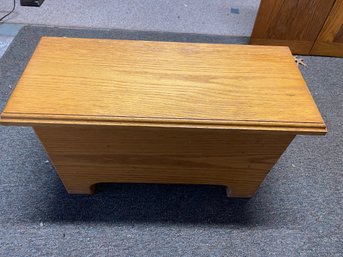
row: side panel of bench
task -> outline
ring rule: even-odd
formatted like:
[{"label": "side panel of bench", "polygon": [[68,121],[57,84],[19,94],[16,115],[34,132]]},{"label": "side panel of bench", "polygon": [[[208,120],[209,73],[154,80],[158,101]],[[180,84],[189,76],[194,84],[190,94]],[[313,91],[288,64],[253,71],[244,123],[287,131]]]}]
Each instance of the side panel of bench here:
[{"label": "side panel of bench", "polygon": [[232,197],[251,197],[265,177],[294,137],[294,135],[288,134],[225,131],[221,130],[187,129],[136,128],[132,127],[122,128],[80,128],[58,127],[36,127],[35,131],[46,149],[61,179],[69,193],[92,194],[95,184],[104,182],[163,183],[198,184],[223,185],[229,187]]}]

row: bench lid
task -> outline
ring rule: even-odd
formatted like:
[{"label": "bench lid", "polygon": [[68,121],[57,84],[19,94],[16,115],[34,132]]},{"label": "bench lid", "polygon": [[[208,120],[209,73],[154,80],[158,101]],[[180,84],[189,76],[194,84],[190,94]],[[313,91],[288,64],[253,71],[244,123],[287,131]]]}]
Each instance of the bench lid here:
[{"label": "bench lid", "polygon": [[326,133],[325,125],[302,76],[296,65],[288,47],[213,44],[94,39],[43,37],[37,47],[1,116],[2,124],[21,125],[55,125],[70,124],[74,125],[147,126],[225,129],[235,129],[285,131],[300,133]]}]

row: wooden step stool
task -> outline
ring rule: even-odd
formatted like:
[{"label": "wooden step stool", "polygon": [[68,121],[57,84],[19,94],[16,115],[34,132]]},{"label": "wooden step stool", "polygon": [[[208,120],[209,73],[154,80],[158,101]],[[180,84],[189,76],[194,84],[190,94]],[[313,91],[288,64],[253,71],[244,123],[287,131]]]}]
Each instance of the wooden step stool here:
[{"label": "wooden step stool", "polygon": [[1,123],[5,125],[32,126],[44,146],[68,192],[74,194],[92,194],[96,183],[107,182],[202,184],[223,185],[229,187],[231,197],[251,197],[286,148],[297,134],[326,134],[326,127],[288,48],[284,47],[163,42],[43,37],[33,55],[1,116]]}]

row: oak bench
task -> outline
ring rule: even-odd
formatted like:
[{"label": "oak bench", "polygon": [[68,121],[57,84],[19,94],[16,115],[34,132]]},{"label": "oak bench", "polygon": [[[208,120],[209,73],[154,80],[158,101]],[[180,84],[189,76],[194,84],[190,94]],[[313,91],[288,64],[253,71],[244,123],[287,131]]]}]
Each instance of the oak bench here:
[{"label": "oak bench", "polygon": [[299,134],[319,135],[326,133],[326,127],[288,47],[142,41],[43,37],[37,47],[2,114],[0,122],[5,125],[32,126],[51,159],[67,191],[73,194],[92,194],[96,183],[112,182],[206,184],[227,186],[231,197],[251,197],[265,177],[295,136]]}]

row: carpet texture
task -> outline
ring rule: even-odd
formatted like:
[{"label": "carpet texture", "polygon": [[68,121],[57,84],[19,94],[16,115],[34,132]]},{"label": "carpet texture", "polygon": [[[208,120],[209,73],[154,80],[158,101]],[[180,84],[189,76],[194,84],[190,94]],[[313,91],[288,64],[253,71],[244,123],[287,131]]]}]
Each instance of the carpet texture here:
[{"label": "carpet texture", "polygon": [[[248,201],[226,198],[224,187],[208,186],[121,184],[105,184],[97,187],[97,193],[92,196],[78,196],[68,195],[31,128],[0,126],[0,256],[343,256],[343,84],[343,58],[303,57],[308,67],[301,70],[330,132],[325,136],[297,136],[263,183],[254,198]],[[42,35],[57,36],[154,40],[192,42],[225,43],[247,43],[247,38],[233,38],[221,36],[112,30],[92,30],[66,29],[28,26],[21,30],[0,60],[0,111],[4,107],[39,39]]]},{"label": "carpet texture", "polygon": [[[119,0],[102,1],[86,0],[45,0],[40,8],[21,6],[17,0],[17,5],[16,10],[9,16],[4,19],[4,22],[69,27],[120,29],[178,32],[186,32],[238,36],[248,36],[251,34],[259,6],[261,0],[217,0],[213,1],[205,0],[131,0],[127,1]],[[12,8],[13,0],[0,0],[0,16],[3,15]]]}]

